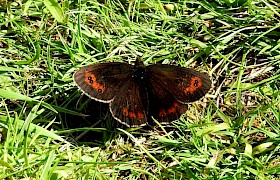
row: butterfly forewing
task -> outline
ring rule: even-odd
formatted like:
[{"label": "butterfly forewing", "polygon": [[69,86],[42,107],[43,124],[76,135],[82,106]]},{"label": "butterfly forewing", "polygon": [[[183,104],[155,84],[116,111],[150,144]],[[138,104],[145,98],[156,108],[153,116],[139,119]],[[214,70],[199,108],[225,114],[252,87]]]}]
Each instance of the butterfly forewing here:
[{"label": "butterfly forewing", "polygon": [[208,76],[191,69],[176,66],[164,65],[152,65],[147,67],[147,70],[149,78],[147,79],[156,79],[161,85],[164,90],[169,92],[173,95],[175,99],[184,104],[198,100],[206,94],[209,90],[211,86],[211,82]]},{"label": "butterfly forewing", "polygon": [[103,63],[91,65],[82,68],[77,71],[74,75],[74,80],[78,87],[87,95],[91,98],[103,102],[108,102],[112,101],[115,96],[126,82],[130,79],[132,71],[133,66],[126,63],[113,62],[111,63]]}]

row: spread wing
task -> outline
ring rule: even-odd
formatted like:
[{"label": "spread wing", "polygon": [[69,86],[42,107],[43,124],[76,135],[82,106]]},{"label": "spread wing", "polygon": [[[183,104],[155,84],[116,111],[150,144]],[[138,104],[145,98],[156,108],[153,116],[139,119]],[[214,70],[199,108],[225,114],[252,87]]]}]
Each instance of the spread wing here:
[{"label": "spread wing", "polygon": [[83,67],[77,71],[74,75],[74,81],[79,88],[85,94],[91,98],[103,102],[111,102],[116,95],[122,87],[128,81],[131,76],[132,68],[133,66],[126,63],[116,62],[109,63],[103,63],[95,64]]},{"label": "spread wing", "polygon": [[192,102],[198,100],[202,97],[207,93],[211,86],[211,82],[209,78],[205,75],[194,70],[186,68],[176,66],[164,65],[152,65],[147,67],[148,81],[148,85],[150,104],[149,111],[151,116],[153,116],[160,121],[171,121],[177,119],[186,112],[187,108],[187,103]]}]

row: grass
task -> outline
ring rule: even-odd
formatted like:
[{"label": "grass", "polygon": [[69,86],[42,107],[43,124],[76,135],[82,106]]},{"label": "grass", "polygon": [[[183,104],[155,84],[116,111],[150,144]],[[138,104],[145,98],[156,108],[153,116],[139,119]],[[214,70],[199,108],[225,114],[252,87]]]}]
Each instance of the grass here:
[{"label": "grass", "polygon": [[[280,170],[279,139],[280,129],[280,98],[279,94],[280,80],[279,62],[280,52],[279,32],[280,3],[271,0],[233,1],[180,1],[176,2],[158,1],[67,1],[59,2],[47,1],[0,1],[0,133],[0,179],[172,179],[278,179]],[[106,104],[94,102],[83,96],[74,85],[72,75],[78,68],[89,64],[108,61],[119,61],[131,63],[135,56],[141,56],[147,65],[158,62],[190,67],[207,72],[211,77],[213,87],[204,98],[190,105],[186,115],[173,123],[171,127],[164,126],[140,128],[127,128],[119,124],[111,117]]]}]

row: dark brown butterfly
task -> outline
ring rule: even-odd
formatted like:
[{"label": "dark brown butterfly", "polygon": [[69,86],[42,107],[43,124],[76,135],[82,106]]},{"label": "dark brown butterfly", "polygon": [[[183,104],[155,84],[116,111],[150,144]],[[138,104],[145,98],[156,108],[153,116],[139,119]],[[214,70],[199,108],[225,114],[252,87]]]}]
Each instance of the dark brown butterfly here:
[{"label": "dark brown butterfly", "polygon": [[148,120],[152,116],[160,122],[169,122],[177,119],[187,111],[187,103],[198,100],[206,94],[210,88],[211,84],[209,77],[192,69],[177,66],[162,64],[157,64],[145,66],[141,60],[138,57],[134,66],[126,63],[116,62],[102,63],[86,66],[78,70],[74,75],[74,80],[77,85],[86,95],[95,100],[106,103],[110,103],[110,110],[114,118],[120,122],[128,126],[139,126],[147,124]]}]

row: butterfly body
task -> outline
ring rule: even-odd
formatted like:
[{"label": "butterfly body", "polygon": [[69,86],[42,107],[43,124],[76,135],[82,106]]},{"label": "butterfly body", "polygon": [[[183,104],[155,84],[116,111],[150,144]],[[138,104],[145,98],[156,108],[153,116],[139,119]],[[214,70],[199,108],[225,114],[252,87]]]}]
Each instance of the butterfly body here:
[{"label": "butterfly body", "polygon": [[138,126],[147,124],[151,116],[152,116],[161,122],[169,122],[178,118],[187,111],[187,103],[198,100],[206,94],[210,88],[211,84],[209,77],[194,70],[177,66],[159,64],[144,66],[143,62],[138,59],[134,65],[119,62],[103,63],[86,66],[77,71],[74,75],[74,80],[76,84],[85,94],[91,98],[101,102],[110,103],[110,110],[114,118],[124,124],[131,126]]}]

